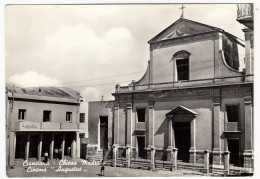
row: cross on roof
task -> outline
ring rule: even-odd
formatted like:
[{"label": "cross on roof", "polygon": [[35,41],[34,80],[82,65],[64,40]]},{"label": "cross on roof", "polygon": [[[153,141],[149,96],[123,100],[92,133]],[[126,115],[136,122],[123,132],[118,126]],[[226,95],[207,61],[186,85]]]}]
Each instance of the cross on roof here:
[{"label": "cross on roof", "polygon": [[182,3],[182,7],[178,9],[182,9],[181,19],[182,18],[184,17],[184,8],[186,8]]}]

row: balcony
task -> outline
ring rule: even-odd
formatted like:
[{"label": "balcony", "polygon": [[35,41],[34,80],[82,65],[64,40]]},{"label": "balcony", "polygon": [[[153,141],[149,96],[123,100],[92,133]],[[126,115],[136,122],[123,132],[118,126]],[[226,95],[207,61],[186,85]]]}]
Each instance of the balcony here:
[{"label": "balcony", "polygon": [[225,126],[225,132],[240,132],[240,131],[239,127],[238,122],[227,122]]},{"label": "balcony", "polygon": [[238,4],[237,7],[237,21],[243,24],[251,29],[253,29],[253,23],[254,19],[253,21],[254,15],[253,8],[253,4]]},{"label": "balcony", "polygon": [[76,123],[71,123],[65,122],[61,123],[49,122],[35,122],[25,121],[15,122],[15,131],[79,131],[79,125]]},{"label": "balcony", "polygon": [[144,122],[137,122],[136,125],[136,130],[141,131],[146,131],[146,123]]},{"label": "balcony", "polygon": [[60,123],[61,125],[61,127],[59,128],[64,129],[77,129],[78,128],[78,124],[74,123],[66,122],[62,123]]}]

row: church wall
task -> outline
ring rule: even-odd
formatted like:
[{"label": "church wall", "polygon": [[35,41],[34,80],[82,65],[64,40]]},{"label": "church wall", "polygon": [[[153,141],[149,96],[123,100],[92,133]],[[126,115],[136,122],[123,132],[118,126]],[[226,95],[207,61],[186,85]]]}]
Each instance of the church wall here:
[{"label": "church wall", "polygon": [[[244,133],[245,129],[245,108],[244,101],[243,97],[230,97],[226,96],[222,98],[221,103],[221,117],[225,123],[227,122],[226,109],[226,105],[239,105],[239,122],[238,126],[242,132],[238,135],[235,137],[238,137],[240,140],[240,151],[243,152],[245,147],[245,137]],[[224,140],[222,140],[222,150],[225,151],[228,149],[226,145]],[[222,127],[225,128],[225,126]],[[228,136],[227,137],[228,139]]]},{"label": "church wall", "polygon": [[212,108],[213,104],[211,99],[207,99],[209,100],[189,100],[175,101],[155,102],[155,137],[155,147],[160,148],[164,147],[168,147],[168,122],[165,115],[166,114],[180,105],[182,105],[198,113],[198,116],[194,119],[196,122],[196,127],[195,131],[196,139],[195,146],[196,144],[196,149],[202,150],[207,149],[211,150],[212,146]]},{"label": "church wall", "polygon": [[[137,109],[140,108],[146,108],[145,124],[144,124],[146,131],[147,131],[145,135],[146,139],[146,144],[148,144],[148,133],[147,135],[148,129],[148,119],[149,121],[148,114],[148,102],[136,101],[134,103],[133,101],[132,116],[132,134],[133,134],[134,130],[137,129],[138,122]],[[132,136],[132,143],[133,147],[137,147],[137,140],[136,135],[133,135]]]},{"label": "church wall", "polygon": [[88,122],[89,141],[90,144],[98,144],[98,132],[100,116],[108,116],[108,139],[109,145],[112,145],[112,141],[113,123],[113,101],[96,101],[94,102],[89,102]]},{"label": "church wall", "polygon": [[199,79],[210,78],[214,78],[214,48],[212,40],[206,40],[202,41],[192,42],[189,43],[176,45],[171,47],[157,49],[153,50],[153,67],[152,65],[153,71],[152,78],[154,83],[156,83],[176,81],[176,75],[175,64],[174,66],[175,61],[171,61],[173,55],[178,51],[185,50],[191,53],[190,60],[190,80]]}]

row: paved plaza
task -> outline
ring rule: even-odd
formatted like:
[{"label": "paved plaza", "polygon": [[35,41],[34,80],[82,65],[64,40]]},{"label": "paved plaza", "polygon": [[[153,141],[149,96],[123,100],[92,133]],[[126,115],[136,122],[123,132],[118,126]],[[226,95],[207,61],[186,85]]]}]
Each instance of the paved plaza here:
[{"label": "paved plaza", "polygon": [[[7,169],[7,176],[10,177],[104,177],[100,175],[100,166],[93,163],[88,163],[84,160],[65,160],[67,161],[53,160],[49,161],[49,165],[45,165],[42,163],[38,163],[34,160],[29,160],[28,164],[21,160],[16,160],[12,170],[9,166]],[[172,172],[170,171],[165,171],[161,170],[153,171],[137,169],[124,168],[116,167],[118,168],[107,166],[105,168],[105,177],[148,177],[146,176],[155,177],[163,177],[180,176],[184,177],[189,176],[202,176],[202,173],[180,170]]]}]

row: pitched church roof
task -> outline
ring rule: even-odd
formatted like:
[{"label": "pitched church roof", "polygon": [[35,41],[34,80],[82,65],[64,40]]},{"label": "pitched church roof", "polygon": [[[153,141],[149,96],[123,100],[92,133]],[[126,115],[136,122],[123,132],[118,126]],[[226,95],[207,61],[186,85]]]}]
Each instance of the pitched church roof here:
[{"label": "pitched church roof", "polygon": [[150,40],[148,42],[149,44],[166,40],[173,39],[181,37],[193,35],[197,34],[201,34],[209,32],[215,32],[217,31],[225,34],[237,41],[240,45],[245,46],[237,40],[237,37],[227,32],[226,32],[222,29],[208,25],[194,21],[183,18],[179,18],[179,19],[165,29]]}]

